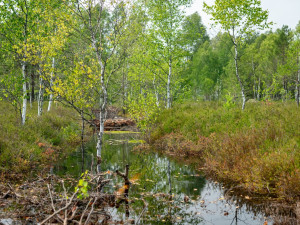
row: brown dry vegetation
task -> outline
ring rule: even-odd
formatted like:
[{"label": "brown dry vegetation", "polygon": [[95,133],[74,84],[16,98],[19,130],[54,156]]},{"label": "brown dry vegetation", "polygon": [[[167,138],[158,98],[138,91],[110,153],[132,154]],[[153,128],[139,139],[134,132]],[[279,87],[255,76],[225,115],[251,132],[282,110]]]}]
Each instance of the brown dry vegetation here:
[{"label": "brown dry vegetation", "polygon": [[155,126],[152,130],[150,143],[157,148],[165,150],[181,155],[187,155],[197,156],[205,161],[205,170],[209,173],[223,180],[229,181],[241,186],[249,192],[270,195],[268,196],[278,197],[293,201],[300,198],[300,115],[299,108],[293,103],[277,103],[265,104],[264,102],[248,104],[244,113],[238,108],[227,109],[217,103],[193,103],[177,106],[162,113]]}]

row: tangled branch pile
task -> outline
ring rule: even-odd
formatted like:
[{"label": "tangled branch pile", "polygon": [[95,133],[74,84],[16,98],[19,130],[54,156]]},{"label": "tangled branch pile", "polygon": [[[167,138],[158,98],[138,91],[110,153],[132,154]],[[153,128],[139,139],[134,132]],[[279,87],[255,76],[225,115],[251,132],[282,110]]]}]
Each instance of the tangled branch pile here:
[{"label": "tangled branch pile", "polygon": [[[0,185],[0,217],[10,218],[19,221],[28,223],[41,224],[55,223],[62,224],[106,224],[110,223],[123,225],[124,221],[114,221],[107,209],[110,207],[119,207],[122,202],[128,203],[128,193],[129,185],[126,181],[126,190],[122,196],[111,194],[103,193],[103,187],[111,181],[105,178],[105,173],[95,175],[85,172],[79,181],[71,178],[62,179],[52,175],[45,178],[23,184],[20,186],[4,185]],[[117,171],[117,174],[128,180],[128,166],[126,166],[126,171],[124,174]],[[126,221],[131,223],[135,221]]]}]

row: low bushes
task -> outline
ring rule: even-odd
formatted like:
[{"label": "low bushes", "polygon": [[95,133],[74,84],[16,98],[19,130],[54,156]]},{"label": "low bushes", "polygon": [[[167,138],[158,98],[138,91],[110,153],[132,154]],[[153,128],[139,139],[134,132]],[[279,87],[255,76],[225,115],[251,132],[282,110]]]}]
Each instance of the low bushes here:
[{"label": "low bushes", "polygon": [[300,115],[299,108],[293,103],[249,103],[244,112],[236,107],[228,109],[217,103],[212,102],[210,103],[188,103],[183,105],[179,105],[169,110],[164,111],[157,120],[155,126],[152,130],[150,142],[161,149],[176,151],[182,155],[182,151],[188,152],[197,152],[198,155],[205,160],[206,170],[219,178],[240,184],[249,191],[264,194],[269,194],[292,199],[300,196]]},{"label": "low bushes", "polygon": [[0,175],[10,176],[14,174],[20,174],[24,175],[39,165],[46,164],[50,164],[58,156],[59,152],[74,149],[76,145],[80,142],[80,128],[74,112],[67,108],[59,106],[55,107],[50,112],[46,112],[40,117],[37,116],[37,108],[34,104],[33,109],[29,109],[26,123],[23,127],[20,123],[18,115],[14,111],[10,104],[1,101],[0,106]]}]

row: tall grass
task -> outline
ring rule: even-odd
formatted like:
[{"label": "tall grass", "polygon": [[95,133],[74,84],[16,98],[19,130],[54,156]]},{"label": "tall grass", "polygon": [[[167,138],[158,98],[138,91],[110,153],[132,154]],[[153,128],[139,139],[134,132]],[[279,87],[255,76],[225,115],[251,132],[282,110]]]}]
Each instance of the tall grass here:
[{"label": "tall grass", "polygon": [[300,111],[294,103],[281,103],[273,102],[249,103],[243,112],[238,107],[226,108],[217,103],[211,102],[209,103],[187,103],[182,105],[178,105],[171,109],[163,112],[158,119],[151,133],[151,143],[165,149],[178,152],[182,151],[196,153],[205,160],[205,166],[206,170],[221,179],[228,180],[235,182],[252,192],[282,196],[289,199],[300,197]]},{"label": "tall grass", "polygon": [[37,116],[37,107],[35,104],[32,109],[28,108],[28,114],[26,123],[23,127],[20,123],[19,115],[15,112],[13,107],[7,102],[0,102],[0,174],[4,176],[17,174],[22,176],[28,174],[32,169],[37,168],[44,164],[50,164],[58,156],[60,152],[67,151],[75,148],[76,143],[80,141],[79,137],[80,129],[76,115],[72,110],[61,106],[53,107],[52,112],[46,112],[40,117]]}]

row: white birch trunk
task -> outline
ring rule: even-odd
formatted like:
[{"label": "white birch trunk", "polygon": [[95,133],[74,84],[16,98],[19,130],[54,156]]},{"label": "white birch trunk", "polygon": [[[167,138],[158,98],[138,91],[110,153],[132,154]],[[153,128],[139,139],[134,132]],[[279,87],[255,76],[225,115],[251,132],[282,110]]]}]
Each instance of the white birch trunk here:
[{"label": "white birch trunk", "polygon": [[91,37],[92,41],[92,45],[95,51],[97,58],[99,64],[101,69],[101,78],[100,76],[101,82],[101,88],[102,92],[100,96],[100,105],[99,124],[100,128],[97,137],[97,142],[96,146],[97,154],[97,173],[101,172],[101,167],[100,167],[102,159],[101,155],[102,155],[103,138],[104,132],[104,124],[106,117],[106,113],[107,95],[107,91],[106,89],[104,75],[105,77],[105,67],[102,61],[101,54],[97,46],[96,41],[94,34],[93,32]]},{"label": "white birch trunk", "polygon": [[[52,69],[50,81],[50,91],[52,91],[53,83],[54,75],[55,63],[55,59],[53,56],[52,63]],[[51,108],[53,101],[53,93],[51,92],[49,99],[48,107],[47,111],[50,111],[51,109]]]},{"label": "white birch trunk", "polygon": [[[127,74],[126,76],[125,75],[124,68],[122,72],[123,76],[122,82],[123,90],[123,97],[122,108],[123,114],[125,117],[126,109],[126,105],[125,103],[127,99]],[[127,73],[126,71],[126,75]]]},{"label": "white birch trunk", "polygon": [[38,116],[41,116],[43,111],[44,94],[44,86],[43,82],[44,84],[43,78],[41,73],[40,71],[39,82],[39,88],[38,103]]},{"label": "white birch trunk", "polygon": [[97,172],[100,173],[101,171],[102,153],[103,141],[104,129],[104,125],[106,118],[106,112],[107,96],[107,92],[106,87],[104,81],[104,69],[105,68],[101,69],[101,83],[102,93],[100,99],[100,108],[99,123],[100,127],[99,132],[97,136],[97,143],[96,147],[97,153]]},{"label": "white birch trunk", "polygon": [[100,99],[100,112],[99,119],[100,129],[98,135],[96,148],[97,150],[97,154],[98,162],[101,162],[101,155],[103,143],[104,125],[104,124],[106,117],[106,112],[107,96],[107,92],[104,81],[104,69],[105,68],[101,69],[101,85],[102,93]]},{"label": "white birch trunk", "polygon": [[[103,144],[104,127],[104,123],[106,118],[106,112],[107,96],[107,92],[105,84],[105,64],[103,64],[102,59],[102,53],[100,49],[98,48],[94,30],[92,26],[92,17],[91,8],[89,5],[89,28],[91,36],[92,48],[93,46],[98,62],[98,63],[101,69],[101,88],[102,92],[100,96],[100,105],[99,124],[100,128],[97,137],[96,152],[97,150],[97,172],[100,173],[101,171],[101,163],[102,159],[101,155]],[[102,9],[104,2],[100,2],[100,14],[102,13]],[[100,44],[101,42],[101,33],[100,31]],[[99,23],[98,26],[100,26]]]},{"label": "white birch trunk", "polygon": [[155,83],[156,79],[154,74],[154,76],[153,83],[156,100],[156,104],[158,108],[159,106],[159,96],[157,88]]},{"label": "white birch trunk", "polygon": [[22,63],[22,71],[23,81],[24,79],[23,84],[23,99],[22,112],[22,116],[21,121],[22,125],[24,125],[26,120],[26,116],[27,102],[27,92],[26,75],[26,63],[24,60]]},{"label": "white birch trunk", "polygon": [[246,109],[245,108],[245,104],[246,100],[244,91],[244,87],[239,75],[238,64],[238,54],[237,45],[234,39],[235,56],[234,58],[235,62],[236,76],[238,80],[241,90],[242,100],[242,110]]},{"label": "white birch trunk", "polygon": [[170,56],[169,63],[169,70],[167,84],[167,108],[168,110],[171,106],[171,99],[170,90],[170,86],[172,71],[172,59]]}]

